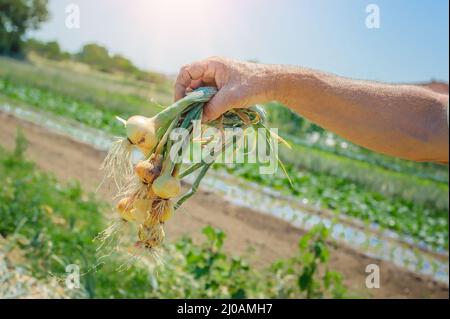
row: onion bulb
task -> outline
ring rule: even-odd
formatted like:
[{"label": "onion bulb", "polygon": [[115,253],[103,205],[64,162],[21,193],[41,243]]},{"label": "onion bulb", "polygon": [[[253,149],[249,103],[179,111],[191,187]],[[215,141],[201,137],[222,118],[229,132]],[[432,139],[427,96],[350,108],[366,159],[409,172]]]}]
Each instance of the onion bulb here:
[{"label": "onion bulb", "polygon": [[117,207],[119,214],[123,220],[128,221],[133,221],[134,219],[132,211],[133,209],[133,199],[130,197],[125,197],[118,202]]},{"label": "onion bulb", "polygon": [[152,190],[155,195],[163,199],[168,199],[173,198],[179,195],[181,191],[181,185],[180,181],[178,177],[172,175],[174,172],[174,162],[172,162],[169,155],[164,161],[162,165],[162,170],[160,175],[153,181],[152,186]]},{"label": "onion bulb", "polygon": [[152,185],[152,189],[155,195],[159,197],[164,199],[168,199],[173,198],[179,195],[181,191],[181,184],[179,179],[169,174],[164,174],[155,179]]},{"label": "onion bulb", "polygon": [[130,143],[136,146],[143,151],[149,150],[150,151],[157,145],[158,139],[156,134],[159,127],[155,122],[155,118],[149,118],[139,115],[135,115],[126,120],[116,117],[126,126],[126,132],[128,140]]},{"label": "onion bulb", "polygon": [[174,206],[172,202],[168,201],[167,200],[167,204],[159,219],[160,223],[163,223],[167,221],[173,216],[174,210]]},{"label": "onion bulb", "polygon": [[160,199],[155,199],[153,202],[150,220],[152,224],[161,223],[163,223],[167,221],[173,216],[174,210],[174,205],[172,201],[170,200],[164,199],[158,198]]},{"label": "onion bulb", "polygon": [[189,94],[184,98],[179,100],[156,115],[152,118],[148,118],[144,116],[138,115],[133,116],[126,120],[117,117],[117,119],[125,125],[128,141],[139,148],[146,156],[150,155],[152,151],[159,141],[158,130],[161,128],[165,127],[187,108],[197,102],[206,102],[218,91],[214,88],[210,87],[203,87]]},{"label": "onion bulb", "polygon": [[150,199],[136,199],[133,204],[133,208],[132,213],[134,220],[140,223],[145,223],[150,218],[150,214],[152,209],[152,202],[154,202]]},{"label": "onion bulb", "polygon": [[136,175],[140,178],[143,183],[150,184],[160,175],[162,166],[162,155],[152,155],[152,157],[146,160],[139,162],[135,167],[135,171]]}]

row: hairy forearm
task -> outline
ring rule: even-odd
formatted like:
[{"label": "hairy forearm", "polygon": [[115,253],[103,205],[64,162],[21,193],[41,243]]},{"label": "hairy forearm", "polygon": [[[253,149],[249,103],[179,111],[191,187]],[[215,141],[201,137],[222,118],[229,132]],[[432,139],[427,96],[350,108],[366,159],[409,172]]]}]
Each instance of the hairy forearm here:
[{"label": "hairy forearm", "polygon": [[372,150],[394,156],[417,161],[431,161],[448,163],[449,141],[449,133],[447,124],[446,107],[449,96],[436,93],[420,87],[409,85],[393,85],[371,82],[357,81],[307,69],[273,66],[269,66],[267,72],[271,73],[270,80],[265,89],[268,98],[277,100],[311,121],[355,143]]}]

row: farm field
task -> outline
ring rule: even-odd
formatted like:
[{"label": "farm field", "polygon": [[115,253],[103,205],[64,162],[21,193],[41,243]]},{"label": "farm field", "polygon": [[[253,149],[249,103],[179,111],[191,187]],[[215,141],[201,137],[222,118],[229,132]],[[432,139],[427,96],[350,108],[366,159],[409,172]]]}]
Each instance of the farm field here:
[{"label": "farm field", "polygon": [[[325,137],[312,144],[307,145],[307,139],[299,132],[295,139],[286,137],[293,147],[291,151],[281,148],[281,157],[286,163],[294,184],[293,190],[281,172],[274,178],[270,175],[266,179],[257,173],[255,164],[225,168],[230,172],[251,180],[295,195],[311,204],[334,210],[340,214],[347,214],[367,222],[374,222],[436,248],[448,249],[448,166],[414,163],[372,154],[368,151],[350,144],[345,150],[323,146]],[[154,115],[160,108],[159,103],[170,103],[170,81],[164,86],[160,84],[155,88],[150,85],[149,91],[166,92],[157,100],[150,101],[140,89],[141,83],[132,84],[95,72],[85,81],[86,71],[77,73],[71,68],[50,64],[39,59],[35,64],[28,64],[2,59],[0,63],[0,98],[4,102],[21,103],[68,118],[112,134],[121,134],[122,130],[121,124],[115,119],[115,115],[126,118],[132,114]],[[269,110],[269,119],[274,127],[281,126],[283,120],[271,106]],[[93,78],[100,78],[95,84],[91,83]],[[339,138],[335,138],[338,144],[343,144]]]},{"label": "farm field", "polygon": [[[168,224],[167,231],[170,244],[178,243],[184,236],[189,236],[197,246],[204,241],[203,228],[209,225],[224,232],[226,236],[224,243],[224,252],[232,256],[241,256],[256,272],[267,269],[277,261],[286,261],[295,256],[298,249],[298,240],[306,233],[285,222],[248,209],[233,205],[207,191],[202,191],[187,204],[173,222]],[[28,142],[26,157],[37,163],[37,168],[45,172],[53,172],[62,185],[69,183],[67,189],[76,192],[72,195],[79,200],[82,206],[74,211],[64,207],[59,208],[53,202],[59,199],[65,203],[65,192],[52,200],[52,219],[59,222],[54,225],[56,234],[51,234],[55,240],[59,240],[58,233],[65,230],[64,214],[81,212],[76,227],[83,227],[85,219],[90,226],[84,233],[83,247],[86,247],[86,257],[89,262],[94,262],[91,239],[102,226],[102,213],[108,219],[111,214],[107,204],[98,208],[98,201],[83,202],[90,197],[82,195],[96,190],[101,174],[98,168],[105,154],[89,146],[50,132],[38,126],[18,120],[8,115],[0,114],[0,139],[5,150],[2,151],[2,167],[8,162],[5,154],[14,150],[16,142],[17,127],[21,127]],[[448,298],[448,286],[436,282],[425,276],[421,276],[397,267],[388,262],[372,259],[343,245],[331,245],[328,265],[329,269],[342,274],[344,284],[347,289],[346,296],[386,298]],[[98,270],[95,275],[82,280],[83,284],[90,289],[93,297],[170,297],[175,295],[163,295],[153,292],[122,289],[118,291],[110,288],[116,278],[117,263]],[[390,278],[382,283],[382,289],[371,290],[369,294],[364,285],[365,280],[364,265],[373,262],[379,264],[382,271],[382,278]],[[141,271],[131,271],[125,280],[126,284],[134,285],[138,283],[144,287],[149,283],[145,273]],[[38,267],[37,277],[44,279],[49,268],[55,273],[62,270],[61,264],[55,263],[48,266],[44,271]],[[111,199],[111,189],[107,187],[96,195],[105,202]],[[94,287],[89,287],[96,276],[103,278],[105,286],[101,283]],[[55,180],[49,177],[47,192],[52,192]],[[72,245],[72,235],[66,235],[66,242],[60,245]],[[22,218],[36,212],[24,208]],[[278,297],[273,291],[265,290],[264,296]],[[55,249],[50,254],[65,257],[63,253]],[[37,200],[49,205],[49,199],[36,197]],[[38,262],[42,259],[32,255],[26,257]],[[3,169],[2,174],[16,174]],[[81,184],[71,184],[75,180],[80,180]],[[258,293],[254,288],[249,288],[251,293]],[[45,206],[42,213],[47,213],[49,208]],[[39,228],[25,230],[39,232]],[[30,249],[26,244],[21,247],[25,250]],[[296,297],[305,297],[297,291]],[[213,212],[209,207],[218,207]],[[3,235],[7,235],[10,231],[3,231]],[[31,235],[22,233],[24,238]],[[81,218],[83,211],[87,217]],[[2,210],[2,214],[10,211]],[[8,192],[1,195],[6,197]],[[27,205],[26,201],[20,205]],[[82,191],[80,186],[87,191]]]},{"label": "farm field", "polygon": [[[283,132],[283,116],[272,103],[267,106],[272,127],[280,126],[280,133],[292,146],[291,150],[281,148],[281,157],[293,182],[293,189],[281,171],[275,177],[258,175],[256,165],[217,166],[216,169],[294,197],[312,207],[347,216],[366,224],[374,224],[408,238],[429,250],[448,254],[448,166],[413,163],[375,154],[351,144],[329,133],[307,129],[288,128]],[[153,115],[171,102],[171,81],[161,84],[149,84],[127,79],[119,75],[108,75],[77,64],[52,62],[36,57],[27,63],[0,57],[0,104],[23,106],[72,120],[113,135],[122,135],[122,127],[115,119],[116,115],[126,118],[132,114]],[[226,254],[244,255],[252,267],[265,270],[279,258],[294,258],[298,240],[305,232],[275,218],[232,205],[204,191],[167,227],[174,249],[180,251],[199,251],[205,246],[200,230],[208,224],[224,231],[227,236],[224,246]],[[98,169],[103,153],[9,116],[1,114],[0,144],[11,150],[14,146],[15,127],[23,126],[30,145],[26,153],[42,170],[53,172],[62,181],[77,179],[84,190],[93,191],[101,179]],[[375,297],[448,297],[448,287],[383,261],[383,268],[390,280],[384,288],[372,293]],[[344,282],[351,292],[362,297],[369,297],[363,288],[364,278],[363,265],[369,258],[342,245],[331,248],[329,267],[342,274]],[[95,202],[84,202],[85,197],[81,187],[71,185],[61,196],[73,196],[83,208],[82,215],[94,210],[96,218],[80,240],[89,252],[87,241],[102,224],[102,216],[109,209]],[[105,287],[115,278],[103,278],[100,271],[96,286],[87,277],[86,286],[90,297],[180,297],[184,293],[192,297],[204,297],[182,292],[176,296],[162,291],[131,295],[120,292],[113,296]],[[260,278],[252,277],[247,287],[240,282],[232,283],[244,287],[248,297],[304,297],[304,293],[292,287],[283,287],[283,291],[274,291],[269,281],[265,287],[255,287]],[[127,284],[134,282],[147,283],[146,274],[131,272]],[[237,271],[242,278],[253,272],[238,260]],[[231,287],[227,294],[222,295],[217,291],[211,291],[211,296],[232,297],[241,292]],[[63,219],[70,220],[75,207],[62,208]],[[206,209],[212,205],[224,208],[212,215]],[[101,200],[108,201],[111,195],[104,189],[99,195]],[[194,237],[195,245],[181,238],[183,234]],[[193,271],[188,261],[183,271],[188,274]],[[339,298],[339,292],[331,289],[325,292]],[[49,177],[49,192],[57,181]],[[46,266],[53,271],[58,269],[57,262]],[[2,162],[9,157],[8,152],[2,151]],[[10,234],[14,229],[4,229],[1,235]],[[61,236],[56,228],[54,233],[41,236]],[[29,256],[30,260],[38,260],[43,256]],[[170,279],[170,269],[162,281]],[[271,245],[265,241],[266,236],[271,236]],[[56,246],[55,255],[61,254]],[[43,204],[49,200],[44,195]],[[23,162],[26,167],[33,165]]]}]

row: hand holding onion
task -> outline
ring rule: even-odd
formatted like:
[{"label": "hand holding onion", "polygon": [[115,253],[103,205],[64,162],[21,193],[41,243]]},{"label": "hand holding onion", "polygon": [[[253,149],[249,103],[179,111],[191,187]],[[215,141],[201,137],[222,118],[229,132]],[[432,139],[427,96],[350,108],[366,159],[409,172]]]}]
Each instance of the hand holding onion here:
[{"label": "hand holding onion", "polygon": [[[119,194],[122,198],[118,201],[117,208],[120,219],[120,227],[112,227],[113,231],[107,232],[107,235],[102,237],[105,242],[122,231],[116,231],[129,222],[139,224],[138,240],[132,250],[141,249],[151,252],[161,245],[165,237],[163,226],[173,215],[176,209],[195,193],[201,180],[213,163],[197,163],[178,174],[180,164],[175,164],[170,157],[171,142],[168,138],[172,129],[183,128],[192,131],[192,121],[201,120],[203,106],[216,92],[215,88],[205,87],[197,89],[153,117],[149,118],[139,115],[131,116],[128,120],[118,119],[124,124],[127,137],[114,143],[101,168],[106,170],[107,176],[114,177],[119,188]],[[239,127],[245,129],[251,127],[268,129],[264,126],[265,112],[257,106],[245,109],[237,109],[226,112],[221,119],[209,123],[209,125],[224,128],[232,128]],[[195,171],[199,172],[190,190],[182,195],[180,179]],[[130,154],[133,147],[137,147],[142,152],[146,158],[138,163],[133,167]],[[224,143],[219,151],[213,155],[217,156],[230,145]],[[119,178],[125,179],[125,182],[117,182]]]}]

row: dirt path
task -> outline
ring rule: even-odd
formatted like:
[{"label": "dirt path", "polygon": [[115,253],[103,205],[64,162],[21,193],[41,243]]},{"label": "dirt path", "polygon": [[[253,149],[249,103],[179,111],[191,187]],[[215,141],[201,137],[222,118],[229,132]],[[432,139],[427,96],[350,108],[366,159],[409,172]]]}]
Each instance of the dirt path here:
[{"label": "dirt path", "polygon": [[[235,254],[243,255],[258,267],[266,266],[277,259],[291,256],[296,253],[298,239],[303,232],[280,220],[245,208],[237,207],[206,191],[201,191],[185,205],[182,212],[172,222],[168,223],[166,232],[170,241],[189,233],[196,241],[201,237],[200,230],[206,225],[212,225],[225,231],[227,235],[226,250]],[[78,179],[86,190],[94,191],[102,177],[98,168],[105,154],[87,145],[79,143],[67,137],[55,134],[33,124],[19,120],[11,116],[0,112],[0,143],[7,148],[13,148],[17,128],[21,126],[29,142],[27,153],[28,157],[37,163],[40,168],[55,173],[60,180]],[[332,249],[330,267],[344,275],[346,284],[354,291],[363,296],[370,296],[378,298],[449,298],[448,287],[423,276],[418,275],[399,268],[389,263],[367,257],[343,245]],[[365,267],[372,262],[381,267],[381,289],[367,289],[365,285]],[[98,193],[101,199],[109,201],[111,195],[106,189]]]}]

